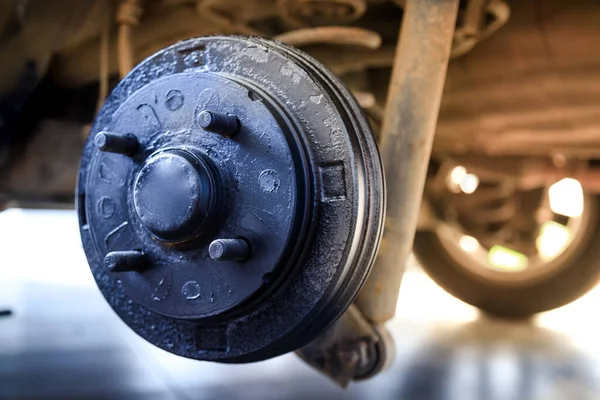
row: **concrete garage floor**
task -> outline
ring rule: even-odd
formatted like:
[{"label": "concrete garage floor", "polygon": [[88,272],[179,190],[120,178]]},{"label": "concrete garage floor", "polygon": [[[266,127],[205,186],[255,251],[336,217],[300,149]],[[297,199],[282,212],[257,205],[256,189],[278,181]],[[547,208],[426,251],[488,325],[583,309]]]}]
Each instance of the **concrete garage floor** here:
[{"label": "concrete garage floor", "polygon": [[14,315],[0,318],[0,399],[65,399],[69,398],[266,400],[273,399],[455,399],[459,400],[600,399],[600,325],[596,321],[600,292],[596,290],[569,306],[540,316],[530,323],[512,323],[480,319],[476,310],[445,293],[415,267],[405,275],[397,316],[389,325],[397,344],[396,360],[390,370],[367,382],[352,385],[343,391],[291,355],[256,364],[232,366],[198,362],[173,356],[142,341],[116,317],[95,287],[80,247],[74,212],[26,212],[11,210],[0,215],[0,308],[11,307]]}]

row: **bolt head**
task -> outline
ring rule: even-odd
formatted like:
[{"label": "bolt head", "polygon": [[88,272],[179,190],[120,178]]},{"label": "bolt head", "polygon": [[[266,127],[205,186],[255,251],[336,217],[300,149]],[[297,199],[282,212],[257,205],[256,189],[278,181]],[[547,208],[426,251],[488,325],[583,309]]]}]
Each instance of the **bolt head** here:
[{"label": "bolt head", "polygon": [[249,243],[243,239],[217,239],[212,242],[209,247],[209,256],[216,261],[243,261],[248,258],[250,251]]},{"label": "bolt head", "polygon": [[104,259],[104,263],[107,269],[112,272],[142,271],[146,266],[146,258],[142,252],[133,250],[131,251],[119,251],[109,252]]},{"label": "bolt head", "polygon": [[221,260],[223,257],[225,253],[225,248],[224,244],[220,241],[219,240],[215,240],[210,244],[209,249],[209,256],[214,260]]},{"label": "bolt head", "polygon": [[107,254],[104,260],[104,261],[106,268],[112,271],[117,267],[118,261],[118,257],[114,254],[111,253]]},{"label": "bolt head", "polygon": [[104,132],[99,132],[94,138],[94,143],[95,147],[101,150],[102,150],[106,149],[108,141],[108,137],[107,136]]},{"label": "bolt head", "polygon": [[212,113],[208,111],[203,111],[198,114],[197,121],[198,124],[201,128],[206,129],[210,128],[213,125],[214,121],[214,117]]}]

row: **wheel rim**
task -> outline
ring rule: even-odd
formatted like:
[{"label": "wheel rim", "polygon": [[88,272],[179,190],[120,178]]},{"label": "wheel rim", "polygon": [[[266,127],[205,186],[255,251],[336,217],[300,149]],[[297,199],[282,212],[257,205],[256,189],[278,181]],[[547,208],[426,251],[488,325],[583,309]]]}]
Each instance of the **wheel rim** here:
[{"label": "wheel rim", "polygon": [[[441,245],[455,262],[464,268],[467,273],[480,279],[508,285],[522,284],[553,275],[565,268],[580,252],[587,244],[592,226],[592,222],[597,212],[597,208],[592,196],[584,196],[584,204],[583,213],[578,217],[569,218],[568,222],[564,225],[549,220],[545,222],[563,226],[568,230],[570,237],[564,246],[551,257],[541,257],[539,250],[537,254],[531,257],[521,256],[526,258],[526,265],[500,266],[490,263],[490,252],[479,244],[475,238],[465,235],[459,226],[443,222],[436,227],[435,233]],[[460,243],[466,239],[471,240],[470,244]],[[507,248],[501,250],[520,254]],[[542,228],[539,238],[543,235]],[[470,247],[467,252],[464,247]]]}]

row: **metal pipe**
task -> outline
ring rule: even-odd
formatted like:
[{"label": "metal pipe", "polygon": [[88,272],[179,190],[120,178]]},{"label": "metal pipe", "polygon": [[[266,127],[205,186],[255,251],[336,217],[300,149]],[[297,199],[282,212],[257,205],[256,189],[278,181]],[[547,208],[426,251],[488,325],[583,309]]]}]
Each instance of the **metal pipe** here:
[{"label": "metal pipe", "polygon": [[402,275],[411,252],[434,135],[457,16],[459,0],[407,0],[391,78],[380,140],[380,145],[385,171],[387,191],[387,212],[385,229],[382,242],[376,262],[370,275],[356,302],[363,315],[373,323],[382,323],[394,317]]},{"label": "metal pipe", "polygon": [[298,48],[319,44],[325,44],[355,46],[375,50],[381,47],[382,39],[379,33],[371,30],[356,27],[336,26],[325,26],[323,27],[305,28],[286,32],[282,34],[275,36],[274,39]]}]

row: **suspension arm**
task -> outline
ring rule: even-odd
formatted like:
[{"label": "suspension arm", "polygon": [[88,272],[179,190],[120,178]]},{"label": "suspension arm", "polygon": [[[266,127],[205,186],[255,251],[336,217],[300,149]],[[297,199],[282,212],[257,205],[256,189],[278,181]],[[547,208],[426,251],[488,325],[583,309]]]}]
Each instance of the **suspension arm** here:
[{"label": "suspension arm", "polygon": [[376,262],[366,284],[360,293],[356,303],[366,318],[375,323],[383,323],[394,317],[402,276],[411,252],[433,140],[454,32],[459,0],[407,0],[392,73],[380,139],[380,147],[384,165],[387,190],[387,212],[384,235]]}]

